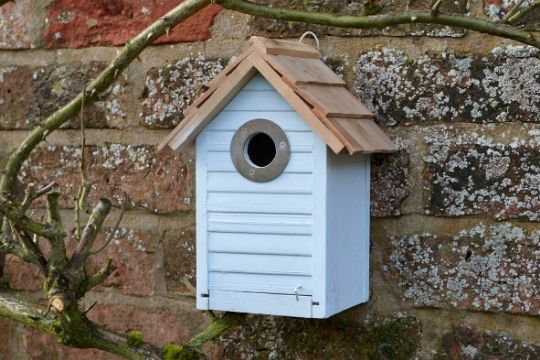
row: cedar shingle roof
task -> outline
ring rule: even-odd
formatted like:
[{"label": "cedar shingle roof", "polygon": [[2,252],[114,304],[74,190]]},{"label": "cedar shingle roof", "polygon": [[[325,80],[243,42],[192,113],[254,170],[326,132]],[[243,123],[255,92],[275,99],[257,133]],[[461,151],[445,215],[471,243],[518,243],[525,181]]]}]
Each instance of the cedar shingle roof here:
[{"label": "cedar shingle roof", "polygon": [[168,145],[174,150],[181,148],[191,142],[208,123],[214,118],[254,75],[260,73],[304,120],[311,126],[336,154],[346,150],[349,154],[357,153],[392,152],[398,149],[373,120],[373,115],[362,102],[347,90],[345,82],[320,60],[320,53],[311,46],[292,41],[268,39],[259,37],[252,37],[244,51],[235,62],[229,65],[208,84],[208,88],[184,113],[185,117],[180,123],[164,140],[157,149],[161,150]]}]

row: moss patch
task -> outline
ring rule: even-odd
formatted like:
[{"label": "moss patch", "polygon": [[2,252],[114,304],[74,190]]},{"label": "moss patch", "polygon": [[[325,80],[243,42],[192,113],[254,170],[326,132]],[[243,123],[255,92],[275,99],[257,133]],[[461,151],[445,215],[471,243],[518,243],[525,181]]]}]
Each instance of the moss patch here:
[{"label": "moss patch", "polygon": [[143,336],[141,332],[139,331],[130,331],[128,334],[127,344],[131,347],[137,348],[141,346],[143,342]]},{"label": "moss patch", "polygon": [[180,346],[176,345],[166,345],[163,349],[163,360],[191,360],[198,359],[199,357],[198,353]]}]

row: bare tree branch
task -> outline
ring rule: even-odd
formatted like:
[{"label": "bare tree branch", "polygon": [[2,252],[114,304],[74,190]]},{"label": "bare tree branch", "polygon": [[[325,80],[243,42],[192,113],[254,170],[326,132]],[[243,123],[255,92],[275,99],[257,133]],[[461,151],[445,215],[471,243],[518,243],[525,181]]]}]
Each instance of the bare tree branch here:
[{"label": "bare tree branch", "polygon": [[[103,350],[129,359],[140,360],[169,358],[170,359],[186,359],[195,352],[198,352],[202,345],[217,338],[236,326],[243,316],[238,314],[227,313],[221,318],[215,318],[205,330],[191,339],[184,346],[167,346],[162,349],[156,347],[143,341],[137,346],[130,346],[127,337],[93,325],[86,318],[77,308],[77,313],[64,314],[60,316],[60,322],[67,325],[67,330],[58,326],[57,318],[38,305],[20,296],[13,290],[0,290],[0,315],[9,318],[25,325],[53,335],[66,345],[75,347],[86,348],[91,347]],[[71,325],[65,322],[68,317],[72,321]]]},{"label": "bare tree branch", "polygon": [[84,230],[81,235],[81,239],[72,257],[71,263],[74,268],[80,267],[85,262],[87,257],[91,254],[91,249],[98,233],[101,228],[103,223],[110,211],[112,205],[109,199],[101,198],[98,202],[93,211]]},{"label": "bare tree branch", "polygon": [[64,230],[48,223],[41,223],[27,216],[21,212],[21,209],[12,202],[0,196],[0,212],[18,228],[29,232],[30,233],[39,235],[46,238],[61,237],[65,236]]},{"label": "bare tree branch", "polygon": [[22,211],[26,212],[34,201],[38,198],[44,195],[58,187],[58,184],[55,182],[53,182],[36,191],[34,184],[29,184],[25,192],[25,196],[23,201],[20,206]]},{"label": "bare tree branch", "polygon": [[331,14],[316,12],[312,12],[265,6],[242,0],[216,0],[216,2],[225,8],[247,14],[280,20],[308,23],[348,28],[358,28],[362,29],[377,28],[381,29],[402,24],[411,24],[416,23],[445,25],[472,30],[514,40],[540,48],[540,39],[529,32],[521,30],[505,25],[469,16],[423,13],[425,12],[407,12],[399,14],[368,16],[336,16]]},{"label": "bare tree branch", "polygon": [[108,259],[107,264],[101,269],[93,275],[82,282],[80,286],[77,295],[76,293],[77,298],[81,298],[89,291],[96,286],[100,284],[106,280],[116,269],[112,263],[112,259]]},{"label": "bare tree branch", "polygon": [[48,263],[44,256],[42,252],[37,245],[33,240],[31,235],[24,231],[19,231],[15,228],[13,232],[17,235],[17,236],[23,248],[27,254],[21,254],[20,257],[24,260],[31,263],[35,264],[38,268],[40,270],[41,274],[45,276],[47,273]]},{"label": "bare tree branch", "polygon": [[[160,18],[127,43],[106,69],[86,87],[85,103],[89,105],[97,99],[99,94],[106,90],[130,63],[148,46],[174,26],[203,8],[210,4],[210,0],[186,0]],[[11,192],[15,185],[17,176],[23,163],[28,157],[32,150],[51,133],[65,123],[81,109],[83,95],[81,91],[74,99],[43,121],[42,125],[35,128],[14,153],[12,153],[5,167],[5,171],[0,182],[0,195]]]}]

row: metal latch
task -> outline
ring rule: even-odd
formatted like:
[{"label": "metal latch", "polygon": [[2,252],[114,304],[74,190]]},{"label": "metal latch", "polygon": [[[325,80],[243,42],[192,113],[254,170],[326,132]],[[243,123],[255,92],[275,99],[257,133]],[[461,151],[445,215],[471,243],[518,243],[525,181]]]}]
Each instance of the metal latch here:
[{"label": "metal latch", "polygon": [[298,293],[302,287],[301,285],[297,285],[299,286],[295,287],[294,292],[295,293],[296,301],[299,301],[299,295]]}]

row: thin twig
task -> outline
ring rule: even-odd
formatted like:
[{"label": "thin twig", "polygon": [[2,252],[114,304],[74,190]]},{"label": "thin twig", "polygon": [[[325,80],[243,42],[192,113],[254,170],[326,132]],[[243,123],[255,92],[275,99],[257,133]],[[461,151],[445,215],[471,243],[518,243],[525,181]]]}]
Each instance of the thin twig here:
[{"label": "thin twig", "polygon": [[29,184],[25,192],[25,197],[21,205],[21,211],[26,212],[34,201],[38,198],[58,188],[58,183],[52,182],[36,191],[33,184]]},{"label": "thin twig", "polygon": [[509,18],[511,18],[521,7],[526,0],[519,0],[509,11],[505,16],[503,19],[504,22],[508,22]]},{"label": "thin twig", "polygon": [[538,0],[529,6],[522,9],[518,11],[507,19],[507,23],[512,24],[514,24],[520,20],[526,15],[537,8],[540,8],[540,0]]},{"label": "thin twig", "polygon": [[436,0],[436,1],[433,5],[431,9],[433,15],[438,13],[441,6],[443,4],[444,0]]},{"label": "thin twig", "polygon": [[114,237],[115,234],[118,229],[121,222],[123,218],[125,211],[125,207],[123,207],[113,227],[111,232],[108,235],[106,239],[104,244],[98,249],[91,252],[90,254],[93,255],[97,254],[105,249],[110,243]]},{"label": "thin twig", "polygon": [[84,116],[86,93],[86,89],[83,89],[82,94],[80,116],[81,142],[81,158],[79,164],[79,169],[81,177],[81,183],[75,202],[75,237],[77,241],[80,241],[81,235],[81,216],[82,212],[88,213],[89,208],[87,199],[92,185],[88,180],[86,169],[85,152],[86,143],[85,126],[84,122],[85,120]]}]

